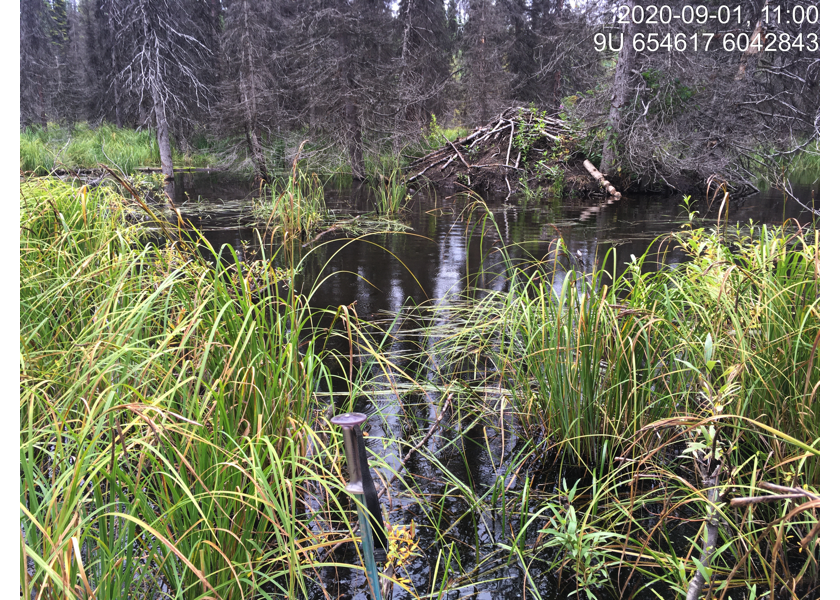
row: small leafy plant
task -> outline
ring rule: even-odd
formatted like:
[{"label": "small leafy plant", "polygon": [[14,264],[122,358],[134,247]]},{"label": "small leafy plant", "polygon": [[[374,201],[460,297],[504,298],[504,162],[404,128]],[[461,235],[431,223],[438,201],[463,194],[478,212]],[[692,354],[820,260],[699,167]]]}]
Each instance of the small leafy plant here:
[{"label": "small leafy plant", "polygon": [[578,483],[577,481],[569,491],[564,478],[563,483],[564,496],[561,503],[553,502],[547,505],[552,515],[549,519],[549,526],[542,529],[539,533],[547,538],[544,544],[544,548],[558,548],[559,554],[552,565],[552,569],[562,569],[567,566],[571,568],[575,575],[577,589],[593,600],[598,600],[601,596],[594,594],[593,589],[598,589],[609,583],[609,574],[607,570],[609,556],[605,548],[610,541],[620,536],[616,534],[587,527],[579,520],[573,504]]}]

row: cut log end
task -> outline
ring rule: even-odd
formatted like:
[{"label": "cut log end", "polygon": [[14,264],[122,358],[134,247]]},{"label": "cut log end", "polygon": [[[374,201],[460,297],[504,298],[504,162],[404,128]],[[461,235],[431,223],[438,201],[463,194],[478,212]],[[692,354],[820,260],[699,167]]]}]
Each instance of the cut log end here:
[{"label": "cut log end", "polygon": [[583,165],[589,173],[605,190],[608,193],[617,199],[621,198],[621,194],[617,191],[600,171],[588,160],[584,160]]}]

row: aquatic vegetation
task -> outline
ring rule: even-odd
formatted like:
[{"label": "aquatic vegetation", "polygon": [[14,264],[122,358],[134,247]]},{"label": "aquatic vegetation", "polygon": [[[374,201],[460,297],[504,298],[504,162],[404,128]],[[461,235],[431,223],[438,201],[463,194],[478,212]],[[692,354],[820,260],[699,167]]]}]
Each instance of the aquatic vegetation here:
[{"label": "aquatic vegetation", "polygon": [[378,233],[402,233],[411,230],[411,227],[397,219],[382,215],[382,216],[372,213],[364,215],[358,215],[355,217],[337,220],[330,227],[335,227],[350,236],[355,237]]},{"label": "aquatic vegetation", "polygon": [[[36,590],[46,599],[76,594],[77,584],[96,597],[146,597],[157,592],[181,598],[205,596],[239,598],[269,586],[290,597],[301,597],[324,546],[347,538],[348,520],[335,496],[340,485],[336,438],[320,433],[315,392],[325,369],[315,339],[302,337],[312,315],[305,300],[265,270],[265,261],[252,268],[236,261],[227,265],[216,254],[209,264],[191,246],[176,239],[161,247],[145,243],[143,226],[127,224],[122,198],[102,188],[91,192],[48,179],[21,184],[21,482],[21,585],[25,596]],[[311,514],[304,498],[321,497],[324,508]],[[255,290],[256,275],[265,283]]]},{"label": "aquatic vegetation", "polygon": [[375,199],[375,206],[377,214],[383,216],[388,216],[397,214],[411,198],[406,185],[405,178],[402,174],[399,169],[395,168],[386,176],[379,173],[378,178],[373,180]]},{"label": "aquatic vegetation", "polygon": [[300,238],[304,240],[313,235],[322,224],[327,216],[323,187],[316,173],[299,173],[295,164],[291,173],[284,183],[275,182],[264,189],[262,194],[255,203],[254,212],[256,217],[265,223],[267,228],[279,228],[283,236],[291,238]]},{"label": "aquatic vegetation", "polygon": [[[101,186],[92,190],[45,178],[21,183],[20,491],[22,591],[52,598],[83,594],[100,597],[334,597],[348,590],[346,573],[360,570],[354,508],[345,501],[340,436],[324,417],[337,411],[365,410],[376,425],[367,440],[390,531],[392,553],[381,577],[406,597],[441,598],[507,584],[539,598],[548,590],[590,598],[682,595],[709,580],[717,598],[814,587],[819,565],[820,436],[819,231],[796,227],[687,228],[655,242],[645,254],[620,267],[611,253],[587,273],[558,236],[543,261],[514,260],[510,248],[481,246],[482,265],[470,264],[463,296],[403,307],[393,318],[365,323],[350,306],[318,311],[295,288],[299,265],[255,242],[258,261],[212,251],[200,236],[161,222],[157,244],[149,244],[148,229],[130,222],[126,199]],[[324,202],[318,178],[297,176],[272,193],[268,220],[291,237],[311,235],[305,211],[280,214],[291,200],[309,195]],[[461,217],[482,245],[494,223],[487,208],[476,202]],[[365,583],[361,575],[349,587],[357,593]]]},{"label": "aquatic vegetation", "polygon": [[[800,578],[817,572],[819,556],[814,526],[819,523],[819,232],[788,223],[784,228],[752,225],[709,230],[689,228],[656,242],[621,272],[609,254],[594,272],[584,273],[558,237],[545,260],[538,265],[517,265],[503,252],[509,284],[505,291],[472,290],[462,302],[439,310],[459,325],[435,332],[438,361],[459,367],[451,376],[476,377],[478,363],[492,366],[476,385],[506,389],[519,421],[533,439],[542,439],[562,463],[585,473],[577,489],[590,493],[592,551],[613,553],[612,569],[632,564],[629,572],[646,572],[649,585],[661,581],[684,594],[693,571],[717,580],[716,591],[736,585],[791,586],[782,574],[798,571]],[[719,505],[720,497],[755,496],[759,482],[801,490],[802,509],[789,502],[756,501],[744,512]],[[555,526],[542,532],[567,554],[560,564],[569,564],[572,539],[561,529],[565,513],[550,503],[537,510],[532,518],[550,509]],[[705,563],[696,563],[671,528],[674,522],[707,518],[709,522],[692,533]],[[589,596],[606,579],[579,566],[576,581]],[[795,567],[789,552],[780,548],[783,529],[807,554]],[[701,553],[698,537],[712,534],[722,543],[712,554]],[[678,249],[687,256],[685,262],[668,264],[665,257]],[[655,525],[639,519],[639,512],[655,516]],[[650,489],[640,481],[659,481]]]}]

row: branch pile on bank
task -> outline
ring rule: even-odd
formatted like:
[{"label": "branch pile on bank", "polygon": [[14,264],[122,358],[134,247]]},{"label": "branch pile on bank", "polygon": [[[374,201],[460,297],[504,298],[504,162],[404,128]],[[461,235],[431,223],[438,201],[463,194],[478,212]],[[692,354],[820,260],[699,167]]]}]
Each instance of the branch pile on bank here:
[{"label": "branch pile on bank", "polygon": [[410,165],[408,182],[426,180],[440,186],[456,186],[511,195],[519,188],[551,187],[556,194],[573,192],[587,196],[605,192],[621,197],[615,190],[601,184],[584,164],[587,158],[580,151],[581,134],[567,121],[557,115],[550,116],[533,108],[512,107],[506,109],[490,123],[477,128],[466,137],[447,142],[438,149],[416,160]]}]

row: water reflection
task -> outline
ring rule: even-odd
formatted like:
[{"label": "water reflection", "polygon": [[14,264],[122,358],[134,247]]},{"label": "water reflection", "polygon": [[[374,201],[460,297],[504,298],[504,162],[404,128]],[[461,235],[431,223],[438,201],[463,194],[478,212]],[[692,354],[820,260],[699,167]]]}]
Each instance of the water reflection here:
[{"label": "water reflection", "polygon": [[[424,325],[445,323],[447,312],[415,313],[405,307],[430,302],[444,306],[451,297],[472,288],[504,290],[513,275],[501,252],[504,248],[515,266],[542,259],[555,273],[553,282],[558,291],[568,268],[589,271],[598,266],[621,272],[632,259],[642,255],[654,239],[677,229],[688,220],[680,197],[638,196],[601,204],[569,200],[524,206],[491,197],[486,202],[497,226],[482,221],[483,213],[468,214],[463,201],[419,191],[403,217],[413,230],[400,234],[374,234],[352,240],[335,236],[307,249],[297,285],[318,308],[353,304],[360,318],[401,313],[384,350],[402,375],[374,364],[367,376],[376,379],[377,394],[352,407],[373,417],[366,423],[370,451],[393,470],[400,464],[395,439],[415,439],[435,423],[444,399],[439,393],[391,393],[391,383],[412,378],[445,386],[438,366],[405,358],[407,353],[431,348],[432,341],[415,333]],[[386,507],[392,523],[426,522],[434,517],[458,550],[465,573],[484,560],[483,573],[496,566],[494,581],[459,590],[462,597],[493,598],[522,596],[523,576],[516,564],[507,564],[496,543],[519,524],[498,522],[493,512],[472,506],[457,490],[459,485],[473,489],[479,497],[500,481],[511,494],[522,494],[523,479],[506,478],[505,469],[526,440],[519,439],[511,417],[505,417],[503,445],[498,422],[490,424],[448,411],[439,430],[426,444],[427,456],[413,455],[405,466],[404,477],[413,478],[426,499],[421,507],[408,494],[388,493]],[[227,243],[239,257],[247,257],[258,245],[260,230],[254,227],[250,211],[254,193],[249,183],[219,174],[198,174],[176,180],[175,202],[184,218],[199,228],[216,249]],[[778,224],[788,216],[810,223],[810,213],[776,193],[766,193],[734,202],[729,208],[729,222]],[[342,216],[371,212],[373,205],[368,188],[356,185],[344,190],[331,190],[325,195],[328,207]],[[322,576],[334,592],[361,593],[365,579],[357,569],[323,570]],[[418,539],[433,565],[439,549],[430,528],[418,528]],[[683,258],[663,244],[655,260],[643,265],[648,270],[679,262]],[[535,579],[544,598],[567,597],[553,576]],[[422,594],[432,577],[424,561],[411,564],[411,576]],[[707,225],[717,221],[717,206],[706,206],[702,199],[694,208]],[[332,383],[336,392],[348,392],[346,380],[338,376]],[[355,353],[354,373],[357,378],[364,359]],[[572,253],[573,261],[557,250],[562,244]],[[409,597],[397,590],[394,598]],[[350,554],[336,559],[353,561]],[[444,478],[444,469],[456,480]],[[339,408],[342,395],[334,396]],[[386,478],[390,470],[379,467]],[[549,489],[556,481],[545,481]]]},{"label": "water reflection", "polygon": [[[356,240],[338,239],[326,240],[307,255],[300,283],[303,291],[313,291],[312,300],[315,307],[354,304],[361,317],[396,311],[408,300],[418,303],[463,292],[468,273],[470,285],[487,289],[503,290],[509,277],[499,249],[504,245],[513,261],[551,259],[559,237],[576,258],[579,267],[589,271],[598,266],[616,267],[619,272],[635,257],[641,256],[655,238],[679,228],[687,219],[682,197],[634,196],[601,203],[575,200],[556,201],[524,207],[500,197],[485,198],[497,226],[481,222],[481,211],[471,216],[465,211],[465,203],[430,191],[417,191],[403,218],[413,231],[402,234],[369,235]],[[251,210],[254,197],[258,194],[249,181],[224,173],[178,174],[172,192],[183,219],[197,227],[216,249],[227,243],[243,258],[259,244]],[[728,222],[777,224],[792,216],[802,223],[810,222],[812,214],[774,190],[731,202]],[[373,198],[367,186],[356,184],[343,190],[327,190],[326,197],[328,208],[337,214],[356,215],[373,211]],[[710,207],[703,198],[693,204],[704,224],[712,225],[717,221],[719,204]],[[680,261],[680,256],[669,252],[659,257],[659,266]],[[811,198],[811,189],[796,189],[799,198]],[[615,253],[607,265],[603,262],[610,248]],[[558,264],[558,286],[566,267]]]}]

